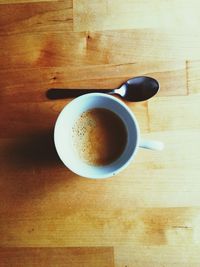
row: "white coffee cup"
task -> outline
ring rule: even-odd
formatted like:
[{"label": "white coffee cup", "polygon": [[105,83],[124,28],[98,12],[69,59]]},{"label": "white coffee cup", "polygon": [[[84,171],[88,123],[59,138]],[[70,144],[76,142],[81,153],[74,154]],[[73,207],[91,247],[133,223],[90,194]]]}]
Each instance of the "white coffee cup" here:
[{"label": "white coffee cup", "polygon": [[[117,174],[127,167],[131,162],[136,154],[139,147],[141,147],[156,150],[163,150],[163,143],[156,141],[141,140],[140,131],[136,118],[130,109],[120,100],[115,97],[106,94],[98,93],[90,93],[78,97],[65,106],[59,115],[56,122],[54,132],[54,141],[57,152],[60,158],[67,168],[79,175],[87,178],[100,179],[110,177]],[[93,108],[105,108],[115,113],[123,122],[126,128],[127,134],[127,142],[123,153],[113,162],[107,165],[99,166],[90,165],[86,163],[79,157],[73,144],[72,135],[73,137],[72,131],[74,124],[78,119],[82,113]]]}]

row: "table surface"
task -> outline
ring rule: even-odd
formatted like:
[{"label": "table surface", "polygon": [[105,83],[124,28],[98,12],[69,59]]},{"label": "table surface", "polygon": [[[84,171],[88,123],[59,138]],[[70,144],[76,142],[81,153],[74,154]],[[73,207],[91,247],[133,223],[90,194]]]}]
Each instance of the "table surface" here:
[{"label": "table surface", "polygon": [[[63,0],[57,1],[19,0],[0,0],[0,53],[1,57],[0,74],[0,250],[0,266],[10,266],[16,262],[20,262],[21,266],[98,266],[136,267],[161,266],[200,267],[200,87],[200,5],[198,0],[183,1],[107,0]],[[153,99],[139,103],[126,103],[135,114],[141,129],[142,137],[161,140],[165,143],[165,149],[161,152],[140,149],[133,163],[123,172],[112,178],[101,180],[92,180],[79,177],[65,168],[58,158],[53,145],[52,134],[55,121],[60,111],[70,100],[47,100],[46,91],[51,87],[84,88],[116,88],[130,77],[145,75],[156,78],[160,83],[160,91]]]}]

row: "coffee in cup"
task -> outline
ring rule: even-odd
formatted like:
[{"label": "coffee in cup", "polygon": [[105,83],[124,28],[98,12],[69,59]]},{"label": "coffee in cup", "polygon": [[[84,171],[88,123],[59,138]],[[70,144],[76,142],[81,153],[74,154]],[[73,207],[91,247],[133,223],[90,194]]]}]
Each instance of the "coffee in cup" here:
[{"label": "coffee in cup", "polygon": [[88,164],[97,166],[110,164],[117,159],[121,155],[125,148],[127,141],[127,134],[126,127],[121,119],[113,112],[107,109],[103,108],[95,108],[86,111],[82,113],[80,117],[75,121],[73,128],[73,144],[77,153],[81,159]]}]

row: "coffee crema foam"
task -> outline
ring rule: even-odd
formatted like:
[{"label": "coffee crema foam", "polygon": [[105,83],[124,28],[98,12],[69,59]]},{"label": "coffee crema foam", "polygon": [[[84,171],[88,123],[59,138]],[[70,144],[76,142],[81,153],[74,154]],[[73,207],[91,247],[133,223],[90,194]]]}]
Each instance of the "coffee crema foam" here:
[{"label": "coffee crema foam", "polygon": [[95,166],[105,165],[109,164],[116,160],[121,155],[124,150],[125,146],[127,142],[127,135],[126,128],[124,124],[120,118],[114,113],[108,109],[100,108],[94,108],[82,113],[73,126],[72,131],[73,144],[77,153],[81,160],[90,165],[97,165]]}]

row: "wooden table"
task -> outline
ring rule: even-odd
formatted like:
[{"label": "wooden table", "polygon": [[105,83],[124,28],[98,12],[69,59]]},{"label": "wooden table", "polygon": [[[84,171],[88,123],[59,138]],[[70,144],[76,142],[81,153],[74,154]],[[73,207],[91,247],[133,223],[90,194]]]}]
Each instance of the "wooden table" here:
[{"label": "wooden table", "polygon": [[[72,266],[103,267],[107,266],[128,267],[200,267],[200,75],[200,5],[198,0],[183,1],[107,0],[62,0],[58,1],[20,0],[0,0],[0,54],[1,58],[0,75],[0,258],[0,266]],[[61,110],[70,100],[49,101],[46,96],[47,89],[54,87],[83,88],[116,88],[127,79],[139,75],[146,75],[154,77],[160,82],[161,88],[157,96],[146,102],[127,104],[137,117],[143,137],[161,140],[165,143],[165,150],[161,152],[154,152],[141,149],[132,164],[120,174],[112,178],[103,180],[92,180],[78,177],[63,166],[55,151],[52,139],[52,132],[56,118]]]}]

